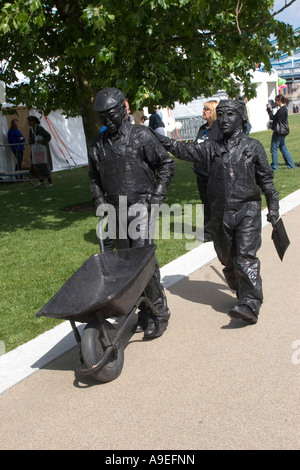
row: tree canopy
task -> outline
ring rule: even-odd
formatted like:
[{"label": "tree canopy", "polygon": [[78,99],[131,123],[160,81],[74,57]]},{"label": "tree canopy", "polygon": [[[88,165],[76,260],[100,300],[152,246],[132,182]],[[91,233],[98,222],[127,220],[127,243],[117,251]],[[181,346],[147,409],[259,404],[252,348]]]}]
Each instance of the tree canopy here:
[{"label": "tree canopy", "polygon": [[[236,94],[236,80],[243,84],[245,93],[249,98],[256,92],[252,89],[250,70],[255,68],[255,64],[263,62],[267,71],[271,68],[270,60],[279,50],[292,51],[299,45],[299,38],[292,26],[278,21],[272,12],[275,0],[122,0],[55,0],[15,0],[1,1],[0,26],[0,48],[1,80],[5,83],[7,101],[16,105],[21,103],[30,107],[34,106],[48,114],[52,110],[62,109],[69,116],[79,115],[83,117],[86,135],[89,140],[95,133],[96,118],[92,104],[95,95],[101,87],[114,86],[121,89],[128,98],[132,109],[154,104],[171,107],[176,100],[185,103],[202,94],[210,96],[220,89],[226,90],[231,97]],[[284,1],[283,8],[289,7],[296,0]],[[277,40],[278,50],[270,40],[271,34]],[[17,73],[24,75],[25,80],[19,82]]]}]

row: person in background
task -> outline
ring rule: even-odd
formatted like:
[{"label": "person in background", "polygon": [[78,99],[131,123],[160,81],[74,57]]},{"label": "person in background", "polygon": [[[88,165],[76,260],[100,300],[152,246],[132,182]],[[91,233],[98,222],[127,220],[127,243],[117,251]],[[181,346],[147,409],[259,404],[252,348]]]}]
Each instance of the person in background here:
[{"label": "person in background", "polygon": [[127,114],[127,118],[128,122],[132,123],[130,124],[135,124],[134,116],[130,113],[130,111],[129,102],[127,98],[125,98],[125,102]]},{"label": "person in background", "polygon": [[[216,100],[211,100],[204,103],[203,114],[203,119],[207,122],[200,127],[195,141],[199,143],[207,139],[211,139],[218,142],[222,140],[223,135],[219,128],[217,121],[216,108],[219,102]],[[210,207],[207,194],[208,174],[207,169],[198,163],[195,163],[194,167],[200,199],[204,207],[204,242],[212,241],[210,223]]]},{"label": "person in background", "polygon": [[[10,128],[8,131],[7,136],[9,144],[16,144],[10,146],[11,150],[15,156],[16,160],[15,171],[21,171],[22,167],[23,154],[25,149],[24,145],[22,144],[25,142],[25,138],[22,134],[19,129],[19,120],[17,119],[12,119]],[[19,176],[16,177],[19,178]]]},{"label": "person in background", "polygon": [[149,121],[148,117],[144,115],[144,116],[141,117],[141,124],[146,126],[148,127],[149,125]]},{"label": "person in background", "polygon": [[272,113],[270,104],[267,104],[267,110],[269,117],[272,122],[272,126],[273,132],[271,142],[271,146],[270,150],[272,159],[271,167],[275,170],[278,170],[278,148],[281,152],[285,162],[288,169],[295,169],[295,164],[289,151],[286,146],[285,135],[281,135],[277,132],[276,128],[278,123],[282,123],[288,127],[288,113],[287,106],[288,102],[287,98],[283,95],[280,94],[275,97],[275,103],[279,108],[275,114]]},{"label": "person in background", "polygon": [[161,115],[161,111],[160,113],[157,107],[155,107],[150,111],[151,113],[149,121],[149,128],[151,128],[155,132],[164,136],[165,134],[164,126],[165,128],[165,126],[162,120]]},{"label": "person in background", "polygon": [[51,139],[51,135],[40,125],[39,119],[35,116],[28,116],[27,122],[30,127],[29,136],[29,144],[34,145],[37,137],[40,137],[36,140],[46,147],[47,155],[47,163],[43,164],[36,165],[32,165],[31,171],[33,175],[39,179],[39,183],[35,187],[39,187],[45,184],[43,179],[47,178],[48,182],[47,187],[52,187],[53,185],[51,174],[53,167],[51,155],[49,145]]},{"label": "person in background", "polygon": [[245,132],[246,135],[250,135],[249,134],[251,130],[252,126],[250,122],[250,112],[248,104],[248,98],[246,97],[244,97],[245,106],[246,106],[248,121],[247,119],[247,124]]}]

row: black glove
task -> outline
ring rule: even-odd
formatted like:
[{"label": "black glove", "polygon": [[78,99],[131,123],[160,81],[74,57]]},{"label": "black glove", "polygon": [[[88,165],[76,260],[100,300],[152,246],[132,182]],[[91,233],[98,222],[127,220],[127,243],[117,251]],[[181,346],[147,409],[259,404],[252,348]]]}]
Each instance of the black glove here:
[{"label": "black glove", "polygon": [[278,194],[275,190],[271,192],[266,194],[265,195],[268,209],[267,220],[267,221],[272,223],[274,225],[278,219],[279,217],[279,209]]},{"label": "black glove", "polygon": [[161,183],[159,183],[154,193],[151,198],[150,203],[151,204],[155,204],[162,205],[166,197],[166,190],[165,186]]},{"label": "black glove", "polygon": [[96,210],[96,214],[99,215],[100,215],[100,212],[98,211],[101,211],[102,218],[103,217],[107,215],[107,212],[105,212],[102,214],[103,211],[101,209],[102,204],[106,204],[106,201],[104,199],[100,198],[98,198],[98,199],[94,201],[95,206]]},{"label": "black glove", "polygon": [[279,218],[279,210],[269,210],[268,214],[267,215],[267,221],[273,224],[276,223]]}]

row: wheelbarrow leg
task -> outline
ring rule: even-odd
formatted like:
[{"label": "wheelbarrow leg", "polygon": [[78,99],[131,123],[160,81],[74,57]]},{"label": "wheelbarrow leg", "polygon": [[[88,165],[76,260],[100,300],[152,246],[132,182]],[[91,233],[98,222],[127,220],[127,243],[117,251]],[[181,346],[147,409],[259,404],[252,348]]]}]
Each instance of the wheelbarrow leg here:
[{"label": "wheelbarrow leg", "polygon": [[106,323],[103,317],[103,315],[99,314],[97,314],[97,318],[99,322],[100,327],[102,331],[106,344],[108,347],[111,346],[112,342],[111,337],[108,330]]},{"label": "wheelbarrow leg", "polygon": [[83,361],[81,349],[81,337],[77,327],[76,328],[76,324],[74,320],[70,320],[70,323],[72,327],[76,342],[77,342],[79,350],[79,359],[81,364],[83,364]]},{"label": "wheelbarrow leg", "polygon": [[81,341],[81,337],[79,332],[77,328],[74,320],[70,320],[70,323],[72,327],[75,338],[77,343],[80,345]]}]

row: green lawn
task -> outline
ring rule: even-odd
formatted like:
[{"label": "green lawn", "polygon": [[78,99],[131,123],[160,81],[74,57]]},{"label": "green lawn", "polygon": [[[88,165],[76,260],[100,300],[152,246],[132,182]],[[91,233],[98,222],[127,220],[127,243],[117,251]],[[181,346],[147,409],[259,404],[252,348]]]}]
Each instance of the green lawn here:
[{"label": "green lawn", "polygon": [[[34,189],[31,184],[0,184],[0,195],[1,241],[0,249],[1,259],[0,282],[0,341],[4,341],[7,352],[59,323],[55,320],[46,318],[36,318],[35,314],[87,258],[98,251],[98,240],[95,233],[97,218],[93,212],[67,212],[62,209],[73,205],[90,202],[90,197],[87,167],[69,171],[53,173],[54,187]],[[176,160],[176,175],[169,188],[167,201],[168,205],[199,203],[195,178],[191,164]],[[300,188],[300,167],[293,170],[286,170],[281,155],[279,159],[282,163],[275,175],[275,186],[281,198]],[[161,267],[186,252],[186,239],[180,240],[171,238],[171,240],[158,240],[157,258]],[[289,119],[291,131],[287,139],[287,145],[296,163],[300,161],[299,141],[300,129],[300,115],[291,115]],[[261,141],[265,147],[269,158],[271,131],[265,131],[250,135]]]}]

